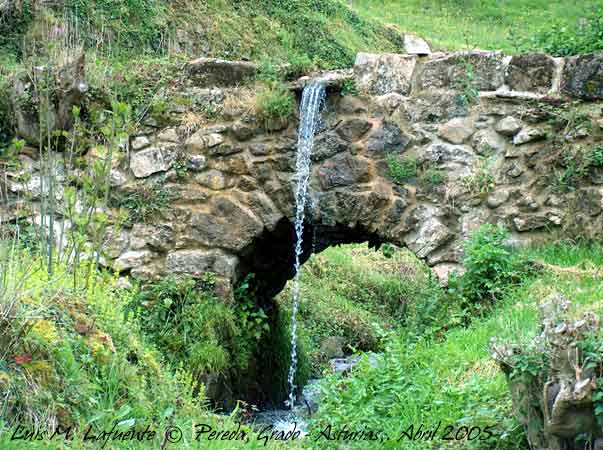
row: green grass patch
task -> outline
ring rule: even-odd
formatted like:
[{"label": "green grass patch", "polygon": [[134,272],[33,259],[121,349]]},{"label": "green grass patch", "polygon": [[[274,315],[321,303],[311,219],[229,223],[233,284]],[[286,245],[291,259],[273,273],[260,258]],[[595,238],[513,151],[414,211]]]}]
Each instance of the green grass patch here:
[{"label": "green grass patch", "polygon": [[[403,329],[392,334],[386,345],[386,351],[378,368],[372,367],[366,360],[349,378],[331,377],[324,390],[326,398],[314,423],[314,429],[321,429],[329,423],[335,429],[346,424],[350,428],[365,428],[381,430],[395,441],[414,424],[434,427],[439,423],[454,426],[455,431],[464,426],[490,427],[495,437],[487,442],[461,440],[446,443],[446,448],[460,448],[518,449],[527,447],[522,429],[512,416],[512,407],[504,376],[491,358],[489,350],[490,339],[495,336],[502,341],[525,342],[539,333],[538,304],[548,295],[556,291],[561,293],[571,300],[575,308],[602,310],[599,301],[603,293],[603,284],[595,272],[589,273],[560,272],[551,270],[530,278],[506,292],[489,314],[463,328],[452,329],[440,338],[410,339]],[[525,250],[525,257],[564,267],[585,264],[600,267],[603,261],[600,247],[562,244],[546,246]],[[399,442],[375,443],[365,442],[365,448],[393,449],[398,448],[410,449],[442,448],[442,441],[424,442],[404,440]]]}]

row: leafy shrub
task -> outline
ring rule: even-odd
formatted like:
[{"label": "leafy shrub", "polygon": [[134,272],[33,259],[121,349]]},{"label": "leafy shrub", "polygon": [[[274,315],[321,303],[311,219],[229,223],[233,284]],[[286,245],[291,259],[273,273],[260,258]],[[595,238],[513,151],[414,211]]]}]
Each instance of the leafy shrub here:
[{"label": "leafy shrub", "polygon": [[599,145],[589,150],[586,154],[585,158],[587,162],[590,167],[599,167],[597,168],[603,167],[603,146]]},{"label": "leafy shrub", "polygon": [[445,179],[444,176],[440,170],[436,168],[429,168],[423,172],[420,177],[420,183],[425,187],[434,187],[443,183]]},{"label": "leafy shrub", "polygon": [[146,184],[140,185],[134,190],[122,196],[112,198],[113,206],[127,209],[129,214],[128,220],[130,223],[141,222],[147,222],[159,215],[164,211],[177,196],[175,191],[164,186],[162,180],[158,179]]},{"label": "leafy shrub", "polygon": [[11,122],[11,117],[9,109],[7,89],[9,89],[0,74],[0,158],[3,157],[10,144],[11,133],[12,129]]},{"label": "leafy shrub", "polygon": [[273,121],[283,122],[293,115],[295,103],[293,95],[285,86],[279,83],[270,83],[257,94],[255,101],[255,112],[259,119],[263,121],[267,125]]},{"label": "leafy shrub", "polygon": [[[49,275],[40,259],[18,249],[4,253],[7,242],[0,242],[0,272],[10,277],[0,276],[0,383],[3,393],[1,421],[10,424],[15,421],[38,426],[42,424],[59,424],[63,427],[75,424],[84,427],[88,421],[94,427],[135,417],[141,420],[155,421],[179,396],[187,410],[193,399],[179,384],[177,377],[161,365],[159,354],[142,340],[137,324],[123,318],[123,305],[131,300],[133,291],[122,291],[114,288],[114,278],[95,272],[91,274],[83,267],[72,273],[63,265],[56,265],[54,275]],[[70,281],[72,277],[84,278],[90,276],[95,280],[89,287],[74,289]],[[182,410],[175,415],[187,414]]]},{"label": "leafy shrub", "polygon": [[557,56],[568,56],[586,53],[599,52],[603,50],[603,18],[600,14],[600,11],[595,10],[585,21],[572,27],[567,26],[559,23],[553,23],[534,35],[526,44],[529,46],[539,48],[545,52]]},{"label": "leafy shrub", "polygon": [[387,156],[386,162],[388,167],[388,175],[391,180],[398,184],[402,184],[417,176],[419,168],[419,163],[417,159],[412,157],[403,158],[397,155],[390,155]]},{"label": "leafy shrub", "polygon": [[341,92],[341,96],[351,95],[352,96],[356,96],[359,94],[359,90],[357,85],[355,81],[355,79],[346,79],[343,83],[341,89],[340,94]]},{"label": "leafy shrub", "polygon": [[464,247],[465,255],[463,261],[466,272],[460,277],[451,277],[449,293],[459,297],[463,303],[474,306],[487,305],[500,298],[512,286],[518,283],[526,273],[527,265],[526,261],[506,243],[509,234],[503,227],[486,224],[474,232],[466,242]]},{"label": "leafy shrub", "polygon": [[[190,279],[180,282],[170,276],[150,286],[139,293],[131,304],[132,309],[137,317],[145,318],[140,321],[142,330],[162,352],[167,360],[176,367],[185,361],[193,374],[197,375],[207,372],[221,373],[227,369],[229,355],[223,343],[237,333],[234,318],[227,309],[211,296],[206,290],[198,289],[195,281]],[[211,288],[211,279],[206,279],[207,288]]]},{"label": "leafy shrub", "polygon": [[468,105],[476,103],[479,97],[479,91],[475,88],[473,84],[475,77],[475,69],[468,56],[460,59],[458,64],[461,70],[461,74],[455,80],[455,88],[458,92],[457,98],[457,102],[462,105]]},{"label": "leafy shrub", "polygon": [[462,177],[460,181],[463,186],[466,190],[474,195],[483,194],[490,192],[494,189],[495,183],[495,179],[493,175],[487,171],[483,169],[477,169],[475,173]]},{"label": "leafy shrub", "polygon": [[554,190],[561,193],[567,193],[575,190],[578,185],[589,173],[591,169],[603,167],[603,146],[596,146],[589,149],[578,147],[565,147],[561,149],[559,159],[561,167],[553,169],[551,183]]}]

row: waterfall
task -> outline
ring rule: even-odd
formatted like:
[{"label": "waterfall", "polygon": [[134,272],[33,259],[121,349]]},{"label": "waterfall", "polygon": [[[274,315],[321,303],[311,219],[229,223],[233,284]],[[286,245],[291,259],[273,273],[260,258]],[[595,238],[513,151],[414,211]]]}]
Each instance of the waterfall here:
[{"label": "waterfall", "polygon": [[294,264],[295,274],[293,281],[293,301],[291,323],[291,359],[288,377],[289,393],[287,406],[292,409],[294,404],[296,387],[294,378],[297,370],[297,315],[300,292],[299,274],[300,270],[300,258],[302,250],[304,222],[311,163],[311,156],[314,143],[314,137],[320,116],[320,110],[325,97],[325,89],[320,83],[312,82],[304,87],[300,109],[300,122],[298,132],[296,167],[296,178],[297,184],[295,192],[295,228],[296,238],[294,250],[295,256]]}]

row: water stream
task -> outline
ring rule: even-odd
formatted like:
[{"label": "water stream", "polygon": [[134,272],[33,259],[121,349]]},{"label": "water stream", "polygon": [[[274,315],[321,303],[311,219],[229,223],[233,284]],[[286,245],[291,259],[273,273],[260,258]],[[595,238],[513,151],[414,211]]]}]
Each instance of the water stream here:
[{"label": "water stream", "polygon": [[304,87],[300,108],[300,122],[298,132],[296,167],[296,181],[295,200],[296,204],[295,223],[296,240],[294,249],[295,255],[294,265],[295,273],[293,281],[293,290],[291,328],[291,360],[288,376],[289,395],[286,403],[289,409],[293,409],[296,395],[295,375],[297,370],[297,315],[300,293],[300,283],[299,278],[303,239],[304,223],[311,164],[311,157],[314,144],[314,138],[320,117],[320,113],[325,97],[325,88],[319,83],[313,82]]}]

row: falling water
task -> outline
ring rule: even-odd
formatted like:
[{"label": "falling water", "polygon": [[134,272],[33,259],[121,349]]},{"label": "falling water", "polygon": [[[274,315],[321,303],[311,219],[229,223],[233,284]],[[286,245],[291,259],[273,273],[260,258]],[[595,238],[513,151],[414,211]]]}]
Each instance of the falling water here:
[{"label": "falling water", "polygon": [[325,89],[321,84],[314,82],[309,84],[304,88],[300,108],[300,122],[298,134],[296,169],[297,184],[295,194],[296,207],[295,222],[295,230],[296,234],[294,267],[295,271],[293,291],[293,303],[291,323],[291,363],[288,376],[289,394],[287,406],[293,409],[296,386],[294,380],[297,369],[297,314],[300,291],[299,273],[303,234],[306,203],[310,172],[311,155],[314,144],[314,137],[320,115],[320,111],[325,95]]}]

